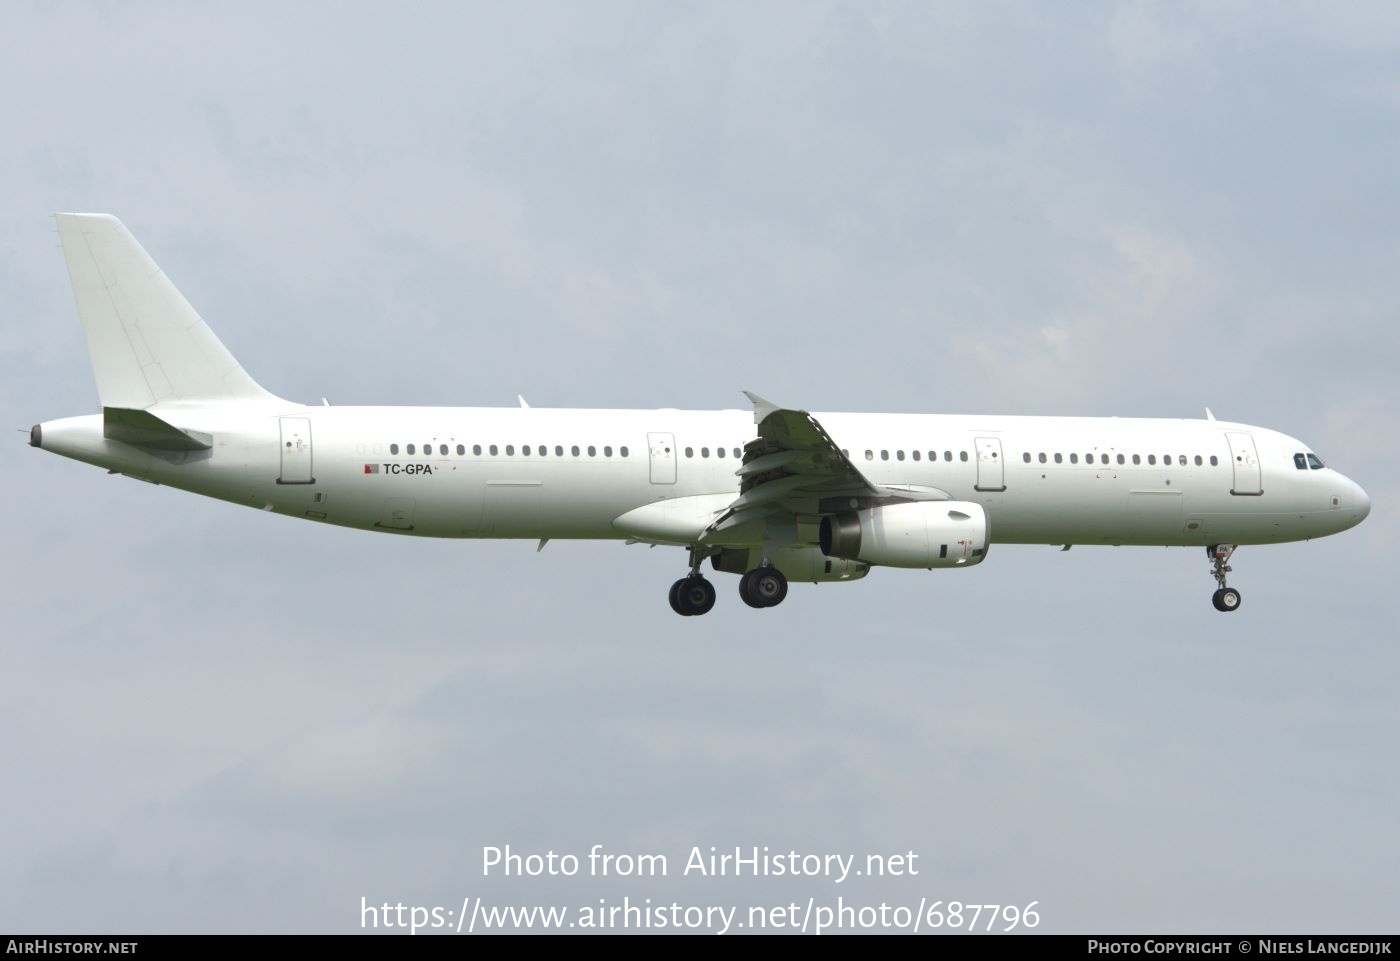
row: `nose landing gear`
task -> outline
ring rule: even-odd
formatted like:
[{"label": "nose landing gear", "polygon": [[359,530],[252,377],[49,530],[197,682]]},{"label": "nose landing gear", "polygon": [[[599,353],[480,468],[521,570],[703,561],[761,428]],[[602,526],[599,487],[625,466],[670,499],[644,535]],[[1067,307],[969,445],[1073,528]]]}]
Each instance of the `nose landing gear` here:
[{"label": "nose landing gear", "polygon": [[1238,591],[1227,586],[1226,575],[1233,569],[1227,564],[1238,545],[1214,545],[1207,547],[1207,552],[1212,561],[1212,575],[1219,586],[1212,596],[1213,607],[1222,612],[1232,612],[1238,609],[1241,603],[1241,596]]}]

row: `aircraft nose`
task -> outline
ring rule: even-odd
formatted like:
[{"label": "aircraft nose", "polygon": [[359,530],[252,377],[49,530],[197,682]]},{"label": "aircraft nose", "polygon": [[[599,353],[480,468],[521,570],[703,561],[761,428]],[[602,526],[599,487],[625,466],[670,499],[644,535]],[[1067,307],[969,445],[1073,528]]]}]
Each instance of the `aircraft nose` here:
[{"label": "aircraft nose", "polygon": [[1371,507],[1371,502],[1369,497],[1364,490],[1352,480],[1351,485],[1353,489],[1353,501],[1356,505],[1356,519],[1357,523],[1365,519],[1369,514]]}]

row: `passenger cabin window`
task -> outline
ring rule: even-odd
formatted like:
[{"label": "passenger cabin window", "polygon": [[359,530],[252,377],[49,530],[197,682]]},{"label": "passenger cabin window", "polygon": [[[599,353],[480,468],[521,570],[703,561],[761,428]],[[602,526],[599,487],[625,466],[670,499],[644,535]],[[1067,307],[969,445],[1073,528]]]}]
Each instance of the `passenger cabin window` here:
[{"label": "passenger cabin window", "polygon": [[619,451],[621,457],[626,458],[628,455],[628,449],[626,446],[622,446]]},{"label": "passenger cabin window", "polygon": [[1203,460],[1201,455],[1195,455],[1194,460],[1195,466],[1203,466]]},{"label": "passenger cabin window", "polygon": [[1325,465],[1320,460],[1315,454],[1309,453],[1307,455],[1307,459],[1312,469],[1323,469]]},{"label": "passenger cabin window", "polygon": [[479,456],[482,454],[482,446],[478,444],[473,446],[472,450],[474,455]]},{"label": "passenger cabin window", "polygon": [[1047,463],[1047,454],[1043,452],[1038,454],[1039,463],[1043,464]]},{"label": "passenger cabin window", "polygon": [[916,450],[911,452],[911,456],[914,461],[918,461],[921,459],[921,455],[920,451]]},{"label": "passenger cabin window", "polygon": [[465,446],[459,443],[456,447],[456,452],[458,456],[464,456],[466,452]]},{"label": "passenger cabin window", "polygon": [[1140,455],[1134,454],[1132,457],[1132,463],[1135,465],[1140,465],[1141,461]]},{"label": "passenger cabin window", "polygon": [[439,446],[439,452],[441,456],[448,456],[448,447],[445,443]]},{"label": "passenger cabin window", "polygon": [[574,457],[579,457],[581,453],[579,446],[573,445],[571,448],[571,455]]},{"label": "passenger cabin window", "polygon": [[1116,456],[1117,464],[1122,465],[1125,463],[1125,456],[1121,453]]},{"label": "passenger cabin window", "polygon": [[587,447],[587,453],[590,458],[596,456],[596,447],[592,445]]},{"label": "passenger cabin window", "polygon": [[1156,462],[1156,456],[1152,454],[1148,454],[1147,461],[1149,465],[1155,466]]},{"label": "passenger cabin window", "polygon": [[1063,458],[1062,454],[1058,452],[1054,454],[1054,461],[1057,465],[1063,463]]},{"label": "passenger cabin window", "polygon": [[1023,463],[1031,463],[1032,458],[1030,452],[1024,452],[1023,455]]},{"label": "passenger cabin window", "polygon": [[399,445],[396,443],[392,443],[389,447],[390,453],[396,455],[399,453]]},{"label": "passenger cabin window", "polygon": [[694,454],[693,447],[685,447],[684,453],[686,458],[693,458]]},{"label": "passenger cabin window", "polygon": [[968,451],[960,451],[960,460],[964,462],[968,462]]},{"label": "passenger cabin window", "polygon": [[406,452],[409,456],[415,454],[416,449],[414,444],[408,444],[406,448]]},{"label": "passenger cabin window", "polygon": [[905,461],[905,452],[902,450],[896,450],[896,460],[901,461]]},{"label": "passenger cabin window", "polygon": [[498,456],[498,445],[492,444],[489,448],[489,452],[491,456]]},{"label": "passenger cabin window", "polygon": [[881,461],[889,461],[889,454],[888,450],[881,450]]},{"label": "passenger cabin window", "polygon": [[1218,458],[1214,455],[1210,455],[1209,462],[1211,466],[1218,466]]},{"label": "passenger cabin window", "polygon": [[874,457],[874,454],[872,450],[867,449],[865,452],[865,459],[868,461],[873,461]]},{"label": "passenger cabin window", "polygon": [[1071,453],[1069,456],[1070,464],[1078,464],[1078,457],[1077,453]]}]

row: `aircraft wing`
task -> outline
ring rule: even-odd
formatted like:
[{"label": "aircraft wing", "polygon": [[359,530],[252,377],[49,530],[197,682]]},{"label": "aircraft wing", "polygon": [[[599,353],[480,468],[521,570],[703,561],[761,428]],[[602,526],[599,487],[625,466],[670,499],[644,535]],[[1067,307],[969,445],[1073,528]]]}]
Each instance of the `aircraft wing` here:
[{"label": "aircraft wing", "polygon": [[[734,538],[741,528],[764,531],[762,539],[772,542],[771,529],[793,529],[799,515],[813,515],[908,500],[947,500],[950,495],[934,488],[890,487],[875,484],[865,477],[816,419],[808,412],[780,407],[750,392],[744,391],[754,406],[758,437],[746,444],[741,468],[736,473],[741,478],[739,495],[701,534],[701,543],[724,543]],[[784,536],[775,540],[790,544],[796,536]]]}]

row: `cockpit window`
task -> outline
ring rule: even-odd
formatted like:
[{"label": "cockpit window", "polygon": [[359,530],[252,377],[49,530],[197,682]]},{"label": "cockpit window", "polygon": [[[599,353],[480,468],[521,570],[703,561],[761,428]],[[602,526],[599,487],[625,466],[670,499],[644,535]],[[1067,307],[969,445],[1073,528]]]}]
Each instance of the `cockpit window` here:
[{"label": "cockpit window", "polygon": [[1309,453],[1307,455],[1307,460],[1311,468],[1315,470],[1319,469],[1323,469],[1325,465],[1321,461],[1315,454]]},{"label": "cockpit window", "polygon": [[1306,461],[1305,454],[1301,453],[1295,453],[1293,460],[1296,468],[1300,470],[1304,470],[1308,469]]}]

